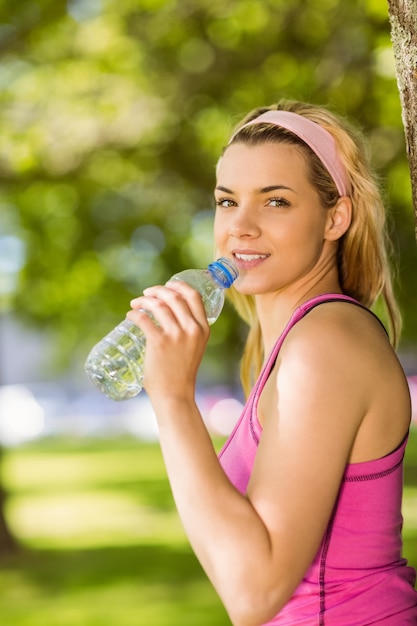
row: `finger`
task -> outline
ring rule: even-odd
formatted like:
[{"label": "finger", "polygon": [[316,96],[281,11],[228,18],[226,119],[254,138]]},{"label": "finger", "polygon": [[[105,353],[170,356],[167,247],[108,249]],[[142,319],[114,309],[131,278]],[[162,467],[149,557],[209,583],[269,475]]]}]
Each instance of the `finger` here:
[{"label": "finger", "polygon": [[[151,333],[155,339],[160,335],[173,338],[201,333],[203,325],[195,319],[188,307],[186,301],[172,291],[169,295],[169,289],[161,288],[159,297],[151,296],[145,296],[140,299],[140,308],[134,309],[128,313],[128,318],[139,326],[149,338]],[[158,325],[158,332],[155,332],[151,325],[149,324],[149,320]],[[148,320],[143,317],[148,317]]]},{"label": "finger", "polygon": [[[186,325],[190,323],[191,317],[201,325],[205,325],[206,321],[206,316],[201,296],[195,289],[183,282],[174,281],[165,286],[156,286],[148,288],[144,291],[144,296],[135,299],[130,303],[135,308],[146,308],[146,300],[143,298],[150,298],[163,303],[169,308],[179,324]],[[162,325],[162,320],[158,319]],[[161,311],[163,315],[163,307]]]},{"label": "finger", "polygon": [[147,288],[143,291],[143,295],[138,296],[134,298],[130,301],[130,306],[133,308],[141,308],[142,305],[141,302],[145,295],[148,296],[152,296],[152,291],[157,288],[161,285],[157,285],[152,287]]},{"label": "finger", "polygon": [[168,288],[173,291],[182,296],[187,303],[190,309],[197,318],[203,317],[205,320],[206,316],[202,295],[194,288],[183,281],[175,280],[167,283]]},{"label": "finger", "polygon": [[174,325],[178,324],[175,315],[167,303],[163,300],[159,298],[147,296],[142,296],[134,300],[134,307],[127,314],[127,318],[132,321],[144,330],[152,330],[155,325],[161,330],[162,327],[167,329]]},{"label": "finger", "polygon": [[160,324],[151,310],[152,308],[151,304],[148,301],[143,308],[138,307],[127,312],[126,318],[132,322],[136,325],[146,334],[155,330],[155,329],[161,331]]}]

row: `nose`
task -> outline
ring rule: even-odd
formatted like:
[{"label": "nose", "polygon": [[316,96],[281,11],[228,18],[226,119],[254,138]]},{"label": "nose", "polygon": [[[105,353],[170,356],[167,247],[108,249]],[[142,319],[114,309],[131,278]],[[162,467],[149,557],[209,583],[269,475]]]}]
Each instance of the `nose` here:
[{"label": "nose", "polygon": [[257,238],[261,233],[261,228],[257,221],[253,211],[248,208],[241,207],[238,211],[235,212],[229,226],[229,233],[231,236],[239,239],[244,238]]}]

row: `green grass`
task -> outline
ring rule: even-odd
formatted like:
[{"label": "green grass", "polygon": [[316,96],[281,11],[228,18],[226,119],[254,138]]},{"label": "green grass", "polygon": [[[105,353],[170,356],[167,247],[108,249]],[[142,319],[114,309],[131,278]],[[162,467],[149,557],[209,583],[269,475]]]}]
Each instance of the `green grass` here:
[{"label": "green grass", "polygon": [[23,547],[21,553],[0,562],[0,622],[2,626],[196,626],[226,625],[230,623],[218,598],[189,547],[175,510],[158,446],[142,444],[131,440],[84,442],[45,442],[7,452],[4,464],[4,480],[11,494],[7,511],[8,520]]},{"label": "green grass", "polygon": [[[0,624],[6,626],[226,626],[230,623],[220,602],[189,547],[174,507],[158,445],[139,444],[129,439],[81,442],[44,441],[37,444],[8,451],[4,461],[3,478],[11,494],[7,510],[8,519],[23,548],[19,554],[0,560]],[[417,568],[417,430],[413,430],[406,456],[404,512],[404,556]]]}]

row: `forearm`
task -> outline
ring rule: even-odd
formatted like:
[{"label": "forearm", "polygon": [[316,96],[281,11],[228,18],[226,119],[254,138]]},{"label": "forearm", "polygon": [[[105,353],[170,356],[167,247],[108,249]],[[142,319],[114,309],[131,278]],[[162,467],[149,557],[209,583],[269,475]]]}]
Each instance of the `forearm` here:
[{"label": "forearm", "polygon": [[[187,535],[197,556],[232,617],[233,613],[250,615],[253,611],[259,612],[259,593],[268,594],[271,582],[272,554],[268,531],[249,500],[234,488],[222,470],[207,430],[195,404],[178,402],[171,404],[163,401],[154,403],[160,430],[160,442],[174,498]],[[233,623],[240,624],[257,624],[249,618],[247,622],[240,617]],[[277,580],[275,586],[275,594],[280,586]],[[248,607],[239,608],[239,602]],[[281,602],[288,600],[286,595]]]}]

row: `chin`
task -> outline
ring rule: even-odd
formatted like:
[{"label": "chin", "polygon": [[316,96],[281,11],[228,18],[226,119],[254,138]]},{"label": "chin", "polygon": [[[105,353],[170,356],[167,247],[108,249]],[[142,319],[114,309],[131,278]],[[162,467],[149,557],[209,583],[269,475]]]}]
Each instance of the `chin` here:
[{"label": "chin", "polygon": [[235,284],[234,287],[235,292],[236,292],[244,296],[256,296],[265,293],[263,290],[258,287],[252,287],[249,285],[243,285]]}]

